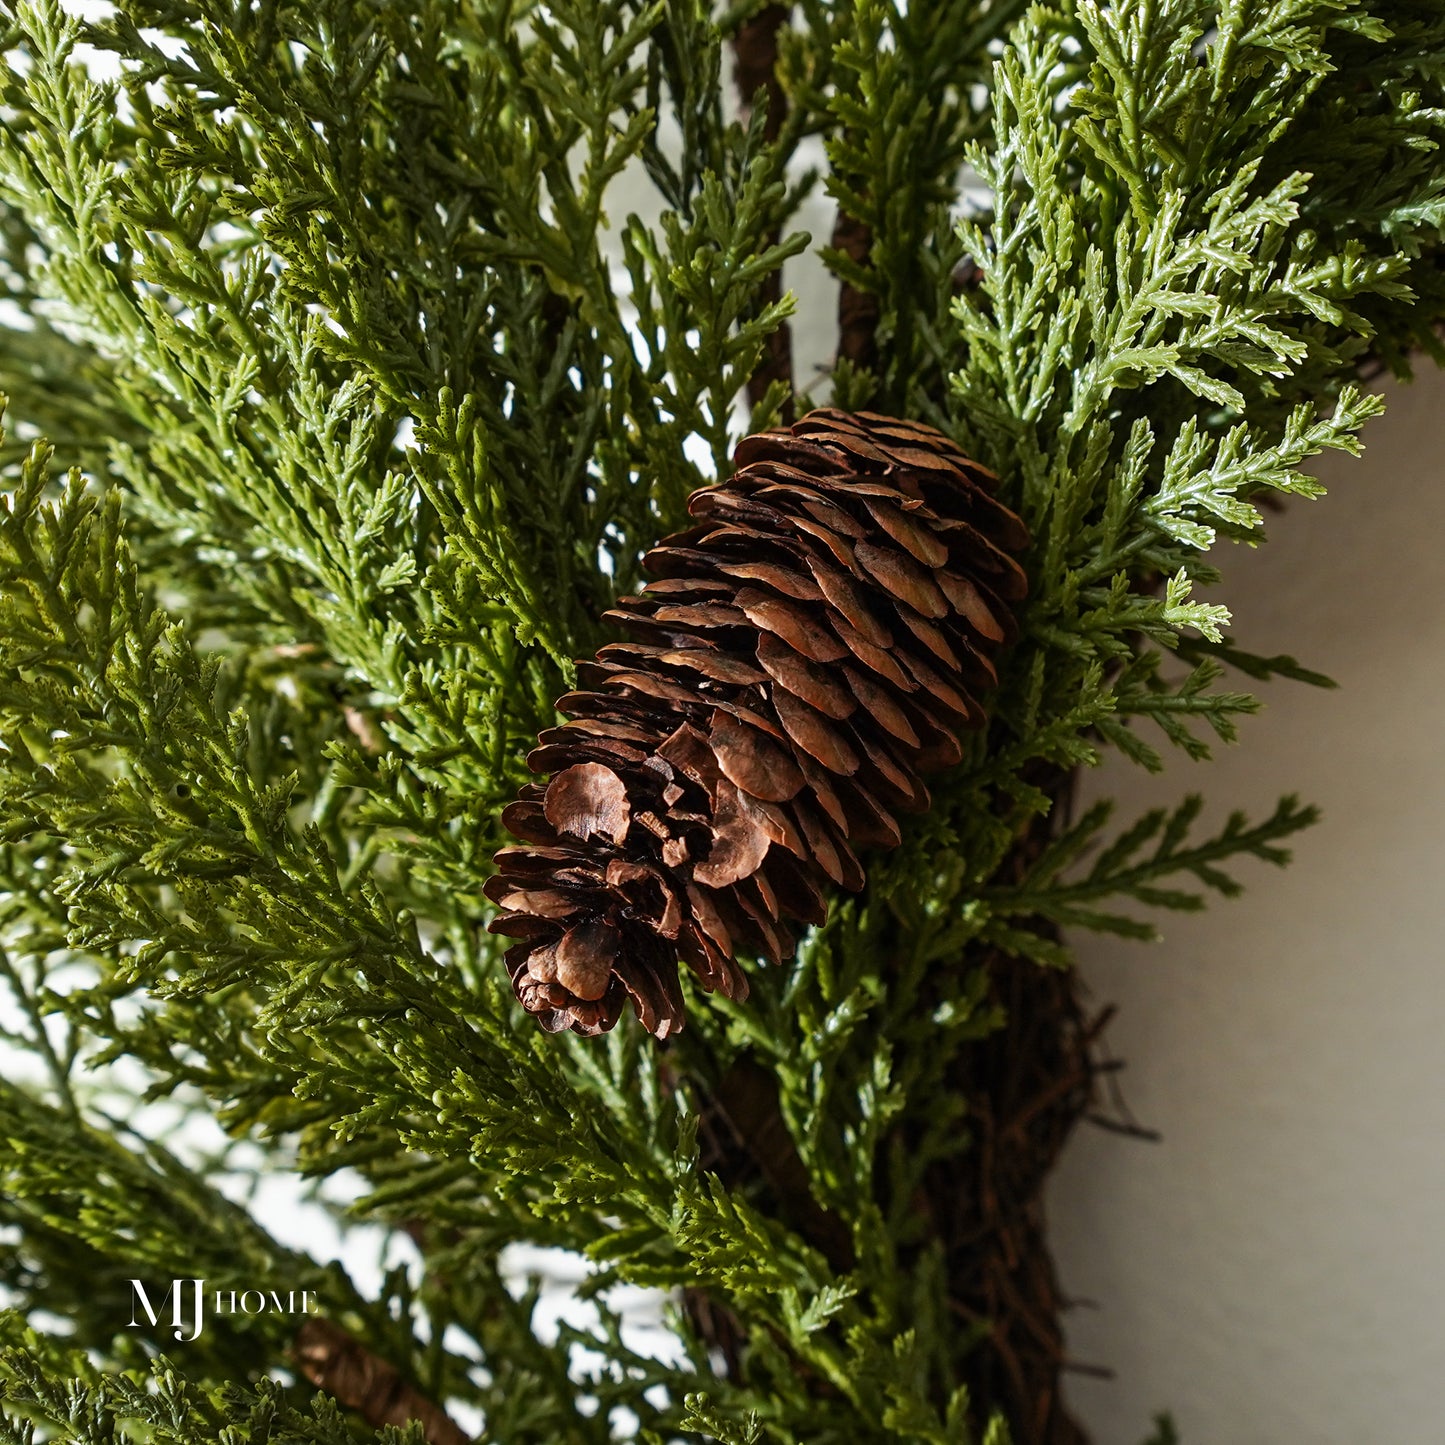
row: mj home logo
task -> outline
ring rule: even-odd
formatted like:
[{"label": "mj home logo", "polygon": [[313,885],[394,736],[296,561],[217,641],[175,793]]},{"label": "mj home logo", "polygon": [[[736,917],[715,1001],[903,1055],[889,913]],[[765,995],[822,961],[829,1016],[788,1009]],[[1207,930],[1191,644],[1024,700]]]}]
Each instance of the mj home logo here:
[{"label": "mj home logo", "polygon": [[[244,1315],[275,1314],[310,1314],[316,1298],[315,1291],[305,1290],[281,1292],[248,1289],[244,1290],[214,1290],[212,1312],[218,1314]],[[174,1339],[185,1342],[195,1340],[201,1333],[205,1316],[206,1281],[202,1279],[172,1280],[169,1300]],[[133,1303],[129,1327],[140,1328],[143,1321],[136,1317],[139,1312],[153,1328],[159,1325],[161,1315],[166,1312],[167,1297],[163,1294],[154,1305],[144,1285],[139,1279],[132,1279]]]}]

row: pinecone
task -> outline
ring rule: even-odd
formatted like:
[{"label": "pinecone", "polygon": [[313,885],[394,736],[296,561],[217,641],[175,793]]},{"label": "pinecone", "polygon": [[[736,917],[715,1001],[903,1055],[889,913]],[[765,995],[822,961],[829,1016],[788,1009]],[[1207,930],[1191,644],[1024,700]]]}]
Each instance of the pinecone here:
[{"label": "pinecone", "polygon": [[793,953],[792,923],[822,923],[828,884],[856,891],[865,883],[855,846],[896,846],[900,836],[894,814],[930,806],[920,774],[960,760],[959,730],[985,721],[976,695],[997,681],[992,656],[1014,633],[1010,604],[1026,595],[1025,575],[1012,555],[1029,542],[1023,523],[991,495],[995,479],[933,428],[866,412],[847,414],[828,408],[740,443],[731,479],[693,493],[688,508],[698,525],[662,541],[643,561],[651,582],[606,614],[630,636],[578,665],[578,688],[556,704],[568,722],[543,733],[527,764],[551,782],[527,785],[501,818],[523,845],[500,850],[485,893],[503,909],[490,929],[520,939],[505,955],[517,997],[546,1029],[595,1034],[612,1028],[629,997],[643,1025],[661,1039],[685,1022],[676,960],[686,960],[705,988],[739,1000],[748,993],[737,955],[751,952],[777,964]]}]

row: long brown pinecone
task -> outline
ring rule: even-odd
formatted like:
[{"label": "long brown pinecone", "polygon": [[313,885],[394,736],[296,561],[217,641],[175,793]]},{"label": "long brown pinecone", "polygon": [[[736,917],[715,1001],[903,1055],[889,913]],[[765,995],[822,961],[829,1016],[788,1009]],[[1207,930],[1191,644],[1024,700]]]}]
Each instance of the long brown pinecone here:
[{"label": "long brown pinecone", "polygon": [[828,884],[857,891],[865,880],[854,846],[896,846],[900,836],[894,814],[930,806],[920,774],[960,760],[959,731],[985,720],[976,695],[997,681],[992,657],[1013,635],[1011,604],[1025,596],[1025,575],[1013,557],[1029,540],[1021,521],[991,495],[996,479],[933,428],[871,413],[816,410],[793,425],[746,438],[736,449],[734,476],[689,498],[696,527],[664,539],[643,561],[652,581],[607,614],[631,637],[578,664],[578,688],[556,704],[568,723],[544,732],[527,763],[551,782],[526,786],[502,822],[525,846],[501,849],[486,892],[503,910],[490,927],[520,940],[505,953],[517,997],[546,1029],[595,1034],[612,1028],[629,997],[644,1026],[662,1038],[685,1022],[676,961],[685,959],[704,987],[740,1000],[748,993],[740,953],[779,962],[793,951],[792,923],[822,923]]}]

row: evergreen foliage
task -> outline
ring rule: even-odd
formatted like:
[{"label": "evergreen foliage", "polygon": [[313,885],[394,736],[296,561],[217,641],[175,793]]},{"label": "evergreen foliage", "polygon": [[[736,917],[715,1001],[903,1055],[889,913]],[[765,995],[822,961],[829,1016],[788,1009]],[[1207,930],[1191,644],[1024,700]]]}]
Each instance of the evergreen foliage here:
[{"label": "evergreen foliage", "polygon": [[[1194,599],[1218,542],[1262,540],[1262,495],[1317,496],[1304,464],[1325,450],[1353,451],[1381,401],[1357,383],[1363,362],[1441,354],[1445,12],[1424,0],[800,0],[779,40],[789,111],[777,138],[728,117],[729,40],[757,7],[688,0],[121,0],[107,19],[79,22],[51,0],[5,5],[0,94],[0,388],[10,400],[0,536],[0,937],[7,1044],[35,1067],[0,1087],[0,1281],[6,1293],[0,1439],[211,1441],[339,1442],[370,1437],[297,1375],[284,1318],[232,1318],[187,1345],[131,1320],[130,1279],[311,1288],[357,1341],[499,1442],[612,1440],[1004,1442],[1008,1424],[963,1385],[986,1322],[959,1321],[917,1191],[972,1147],[949,1070],[999,1024],[977,960],[1000,949],[1028,968],[1068,966],[1065,927],[1147,935],[1146,914],[1236,892],[1234,860],[1279,861],[1313,811],[1287,798],[1270,817],[1202,831],[1198,799],[1119,825],[1103,804],[1066,826],[1050,819],[1058,779],[1113,747],[1152,769],[1166,743],[1202,759],[1256,703],[1231,677],[1324,679],[1228,642],[1226,607]],[[939,424],[994,471],[1034,535],[1022,641],[1006,656],[990,729],[935,789],[935,807],[784,969],[754,969],[750,1003],[690,998],[688,1030],[664,1050],[630,1024],[599,1040],[541,1036],[514,1006],[480,891],[529,747],[648,544],[679,523],[688,491],[727,470],[732,443],[781,414],[779,383],[747,416],[738,398],[792,300],[768,301],[768,280],[808,250],[879,305],[877,370],[840,365],[817,395]],[[416,1240],[424,1263],[374,1293],[274,1240],[220,1184],[245,1175],[237,1156],[195,1157],[116,1114],[119,1087],[213,1119],[267,1171],[363,1182],[349,1215]],[[767,1070],[816,1206],[844,1223],[847,1246],[832,1259],[764,1185],[725,1187],[700,1161],[701,1103],[740,1059]],[[541,1338],[499,1261],[519,1241],[583,1254],[599,1325]],[[672,1291],[673,1362],[632,1349],[608,1292],[622,1282]],[[798,229],[799,206],[821,190],[870,229],[866,265]],[[686,1302],[700,1292],[736,1318],[746,1370],[729,1373]],[[653,187],[661,218],[614,212],[623,173]],[[1043,826],[1050,841],[1018,868],[1018,841]],[[967,207],[965,163],[993,199]]]}]

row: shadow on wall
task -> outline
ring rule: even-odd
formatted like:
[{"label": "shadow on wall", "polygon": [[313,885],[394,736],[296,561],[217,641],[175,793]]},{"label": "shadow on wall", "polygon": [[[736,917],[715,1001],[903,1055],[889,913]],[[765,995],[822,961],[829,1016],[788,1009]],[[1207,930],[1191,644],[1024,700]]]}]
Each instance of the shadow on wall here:
[{"label": "shadow on wall", "polygon": [[1187,1445],[1362,1445],[1440,1445],[1438,1385],[1445,1365],[1445,783],[1445,376],[1425,371],[1413,386],[1389,389],[1389,413],[1367,431],[1364,459],[1330,458],[1318,470],[1331,495],[1268,518],[1269,545],[1219,554],[1236,640],[1257,653],[1287,652],[1341,684],[1329,693],[1282,681],[1265,686],[1263,713],[1241,723],[1241,742],[1200,767],[1180,758],[1155,779],[1113,757],[1088,783],[1084,796],[1117,795],[1120,821],[1197,789],[1220,820],[1230,807],[1265,816],[1283,791],[1321,805],[1324,821],[1296,840],[1294,864],[1282,872],[1257,864],[1241,871],[1244,899],[1212,902],[1208,913],[1162,918],[1163,945],[1081,939],[1082,971],[1096,1002],[1120,1004],[1109,1046],[1128,1063],[1122,1087],[1140,1122],[1163,1131],[1163,1144],[1143,1144],[1083,1127],[1050,1191],[1051,1229],[1065,1289],[1085,1301],[1067,1319],[1072,1358],[1115,1368],[1114,1382],[1072,1377],[1069,1396],[1100,1445],[1136,1445],[1154,1413],[1169,1408]]}]

